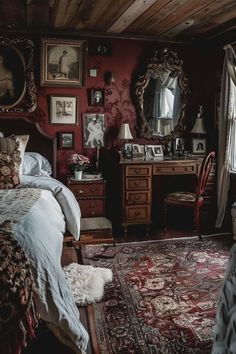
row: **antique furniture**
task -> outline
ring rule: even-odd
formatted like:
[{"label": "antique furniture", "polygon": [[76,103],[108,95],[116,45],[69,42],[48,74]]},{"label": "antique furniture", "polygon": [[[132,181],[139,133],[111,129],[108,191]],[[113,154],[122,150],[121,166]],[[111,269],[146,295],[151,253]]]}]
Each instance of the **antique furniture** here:
[{"label": "antique furniture", "polygon": [[148,139],[155,139],[164,143],[169,141],[174,138],[182,135],[186,124],[185,119],[185,113],[187,98],[189,91],[188,86],[188,82],[183,70],[183,62],[178,57],[176,52],[166,48],[162,50],[156,50],[152,56],[146,60],[145,68],[140,71],[134,82],[134,99],[136,104],[138,120],[138,130],[140,137]]},{"label": "antique furniture", "polygon": [[96,217],[105,216],[105,180],[101,179],[102,180],[76,180],[68,176],[67,180],[67,184],[68,188],[72,191],[75,197],[79,204],[81,211],[81,217],[83,218],[92,217]]},{"label": "antique furniture", "polygon": [[165,196],[164,201],[164,221],[165,219],[164,225],[166,229],[166,221],[167,207],[172,206],[177,207],[188,208],[192,208],[194,212],[194,228],[197,231],[200,241],[202,238],[200,227],[200,212],[202,205],[203,207],[206,186],[210,172],[211,171],[215,156],[215,152],[212,151],[204,158],[201,165],[200,172],[198,177],[198,181],[195,192],[179,191],[170,193]]},{"label": "antique furniture", "polygon": [[[163,210],[163,202],[166,190],[165,188],[168,178],[172,178],[169,184],[173,188],[177,186],[177,178],[182,179],[191,177],[192,184],[194,184],[195,180],[199,173],[202,160],[199,156],[186,159],[178,159],[146,160],[142,159],[138,160],[129,160],[121,159],[119,163],[121,174],[121,196],[122,194],[121,203],[122,203],[121,207],[122,211],[120,219],[125,232],[125,237],[127,234],[127,227],[130,225],[142,224],[146,225],[146,232],[148,235],[149,229],[149,225],[158,219],[159,227],[161,222]],[[208,188],[208,208],[207,213],[211,212],[211,209],[214,202],[212,197],[215,187],[214,178]],[[153,211],[156,207],[157,211]]]},{"label": "antique furniture", "polygon": [[103,243],[109,243],[113,242],[112,233],[112,225],[110,221],[105,216],[105,190],[106,182],[104,179],[94,180],[76,180],[71,177],[67,177],[67,184],[68,188],[72,191],[76,198],[80,207],[81,211],[81,233],[80,240],[76,242],[76,245],[86,244]]}]

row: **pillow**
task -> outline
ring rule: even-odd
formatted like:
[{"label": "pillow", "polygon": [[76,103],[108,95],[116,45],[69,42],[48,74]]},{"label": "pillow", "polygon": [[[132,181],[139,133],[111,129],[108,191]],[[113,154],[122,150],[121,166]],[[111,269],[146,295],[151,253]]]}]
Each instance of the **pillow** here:
[{"label": "pillow", "polygon": [[21,161],[19,147],[19,143],[13,138],[6,138],[0,137],[0,189],[6,189],[15,188],[20,185],[19,172],[19,166]]},{"label": "pillow", "polygon": [[51,166],[49,162],[45,157],[38,153],[32,152],[26,152],[24,155],[22,166],[22,174],[24,175],[39,176],[49,176],[52,174],[52,170]]},{"label": "pillow", "polygon": [[19,166],[19,173],[21,176],[22,172],[22,167],[23,159],[26,147],[29,139],[29,135],[15,135],[10,137],[17,139],[15,140],[19,142],[19,148],[20,152],[21,162]]}]

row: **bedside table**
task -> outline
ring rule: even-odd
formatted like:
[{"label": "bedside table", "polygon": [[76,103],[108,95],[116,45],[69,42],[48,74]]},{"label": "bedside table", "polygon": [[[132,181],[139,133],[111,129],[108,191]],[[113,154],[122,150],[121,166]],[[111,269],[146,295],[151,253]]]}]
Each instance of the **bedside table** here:
[{"label": "bedside table", "polygon": [[97,180],[75,180],[67,176],[67,184],[68,188],[72,191],[75,196],[76,200],[77,200],[81,210],[81,217],[83,218],[92,217],[96,217],[105,216],[105,180],[101,179]]}]

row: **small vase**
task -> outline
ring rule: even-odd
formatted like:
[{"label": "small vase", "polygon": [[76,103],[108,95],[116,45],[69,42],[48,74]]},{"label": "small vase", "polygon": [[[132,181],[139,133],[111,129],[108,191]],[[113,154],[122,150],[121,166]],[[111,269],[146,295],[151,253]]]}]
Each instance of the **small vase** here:
[{"label": "small vase", "polygon": [[83,171],[74,171],[74,178],[77,180],[81,180],[82,179],[82,175]]}]

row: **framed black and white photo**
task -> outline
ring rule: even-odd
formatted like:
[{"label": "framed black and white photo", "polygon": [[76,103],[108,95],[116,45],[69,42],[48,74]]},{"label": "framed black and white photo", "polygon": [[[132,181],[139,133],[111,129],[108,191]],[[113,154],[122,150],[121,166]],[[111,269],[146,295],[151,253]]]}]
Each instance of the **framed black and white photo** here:
[{"label": "framed black and white photo", "polygon": [[199,155],[204,154],[202,155],[206,154],[206,139],[204,138],[193,138],[192,141],[192,150],[193,154],[201,154]]},{"label": "framed black and white photo", "polygon": [[74,132],[60,132],[59,135],[59,148],[62,149],[73,149],[74,147]]},{"label": "framed black and white photo", "polygon": [[84,148],[93,148],[100,147],[104,146],[104,136],[106,128],[106,119],[105,114],[95,113],[87,113],[83,114],[83,144]]},{"label": "framed black and white photo", "polygon": [[50,38],[42,38],[41,43],[41,86],[79,87],[84,86],[85,78],[85,50],[88,43],[84,40],[74,40]]},{"label": "framed black and white photo", "polygon": [[77,97],[75,96],[51,96],[50,99],[50,124],[77,124],[78,108]]},{"label": "framed black and white photo", "polygon": [[105,90],[103,89],[97,88],[93,88],[95,89],[89,89],[89,105],[92,106],[102,106],[104,105],[105,97]]},{"label": "framed black and white photo", "polygon": [[145,150],[145,154],[147,159],[151,159],[154,158],[154,154],[153,145],[146,145]]},{"label": "framed black and white photo", "polygon": [[154,157],[163,157],[163,149],[162,145],[153,145],[153,153]]}]

